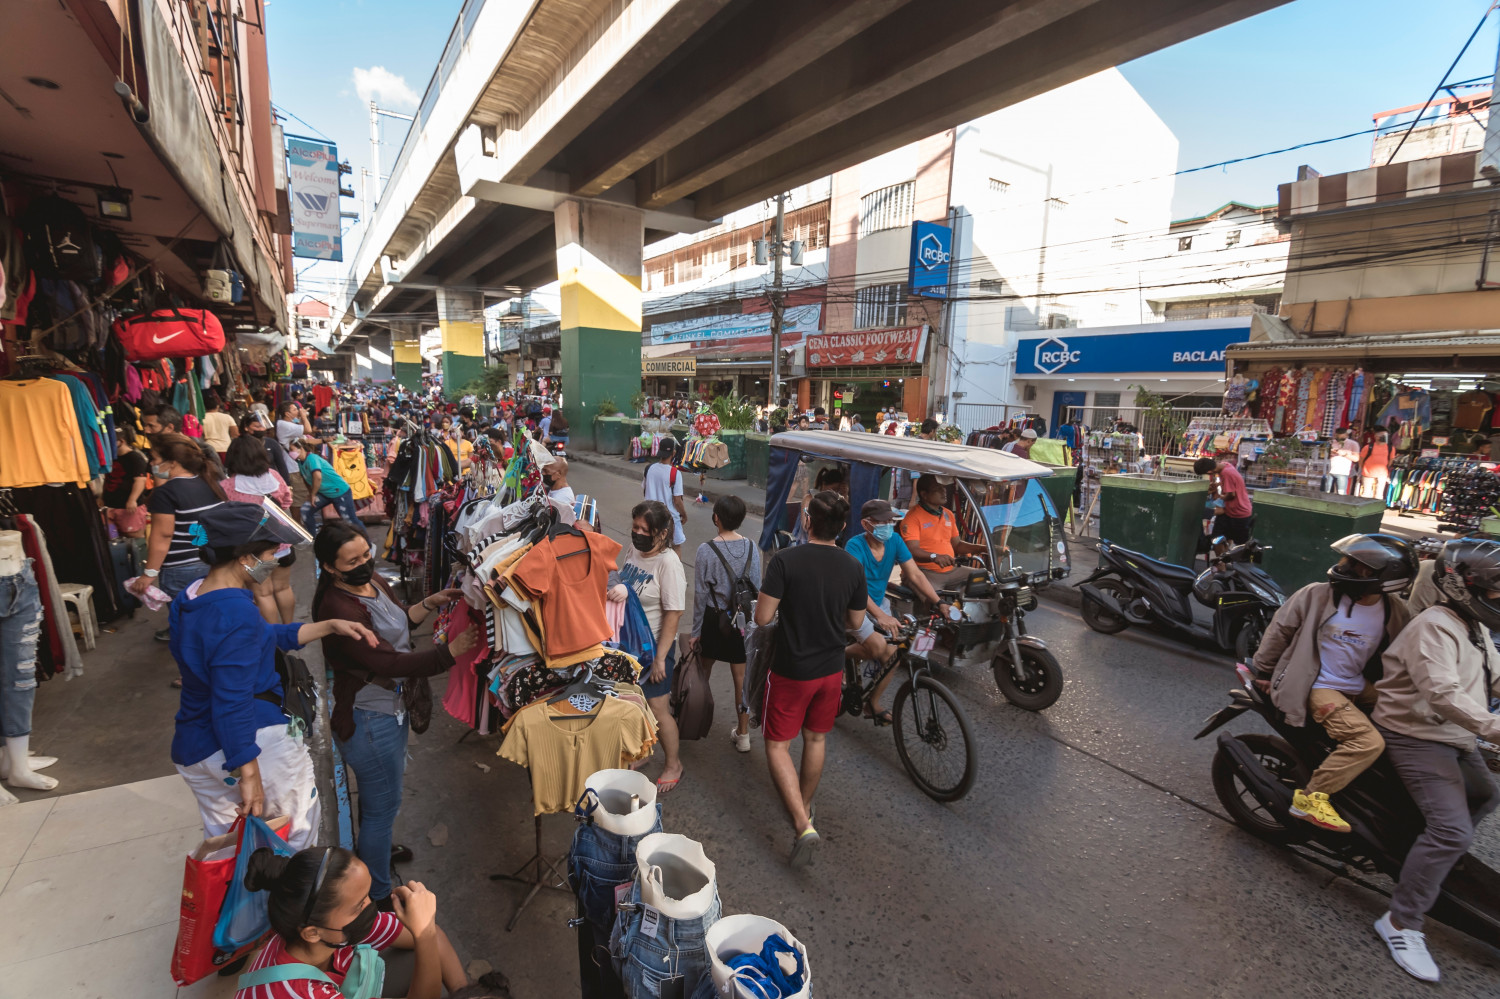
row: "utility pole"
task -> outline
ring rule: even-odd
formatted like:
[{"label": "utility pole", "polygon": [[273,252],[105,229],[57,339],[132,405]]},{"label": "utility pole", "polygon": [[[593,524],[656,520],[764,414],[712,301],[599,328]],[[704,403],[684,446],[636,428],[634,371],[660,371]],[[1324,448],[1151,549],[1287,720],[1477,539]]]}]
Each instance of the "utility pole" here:
[{"label": "utility pole", "polygon": [[381,178],[380,167],[380,143],[378,121],[379,116],[384,116],[412,122],[415,120],[413,115],[409,115],[394,111],[379,108],[373,100],[369,102],[370,118],[370,134],[372,171],[375,188],[373,201],[378,204]]},{"label": "utility pole", "polygon": [[784,307],[782,295],[783,281],[783,255],[786,193],[775,195],[777,205],[771,250],[774,260],[773,280],[770,298],[772,319],[771,356],[771,383],[768,397],[769,409],[779,405],[781,377],[781,349]]}]

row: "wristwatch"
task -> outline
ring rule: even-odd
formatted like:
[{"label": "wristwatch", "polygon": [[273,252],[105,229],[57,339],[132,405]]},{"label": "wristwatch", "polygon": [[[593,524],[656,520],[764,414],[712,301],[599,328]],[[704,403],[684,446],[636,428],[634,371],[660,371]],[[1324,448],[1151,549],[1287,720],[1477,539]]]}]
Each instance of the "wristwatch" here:
[{"label": "wristwatch", "polygon": [[159,570],[155,569],[145,568],[141,573],[148,578],[157,578],[159,575]]}]

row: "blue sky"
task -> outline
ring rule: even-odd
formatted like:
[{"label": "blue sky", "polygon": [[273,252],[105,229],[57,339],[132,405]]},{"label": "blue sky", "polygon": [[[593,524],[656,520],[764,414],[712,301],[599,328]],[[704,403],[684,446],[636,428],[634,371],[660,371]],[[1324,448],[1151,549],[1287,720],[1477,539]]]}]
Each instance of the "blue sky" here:
[{"label": "blue sky", "polygon": [[[1490,0],[1299,0],[1120,67],[1124,74],[1175,133],[1180,141],[1179,168],[1195,167],[1369,128],[1373,112],[1424,101],[1486,9]],[[273,102],[308,122],[285,121],[288,133],[331,136],[355,169],[351,186],[358,190],[361,167],[369,165],[368,94],[384,107],[411,112],[426,86],[462,4],[454,0],[275,0],[267,10]],[[1267,204],[1303,162],[1330,173],[1369,166],[1370,137],[1366,136],[1177,178],[1174,216],[1198,215],[1232,199]],[[1493,15],[1450,80],[1489,77],[1494,71],[1500,16]],[[382,160],[388,170],[404,135],[404,122],[384,120]],[[332,269],[321,265],[306,274],[300,290],[325,293]],[[356,199],[344,202],[346,211],[360,209]]]}]

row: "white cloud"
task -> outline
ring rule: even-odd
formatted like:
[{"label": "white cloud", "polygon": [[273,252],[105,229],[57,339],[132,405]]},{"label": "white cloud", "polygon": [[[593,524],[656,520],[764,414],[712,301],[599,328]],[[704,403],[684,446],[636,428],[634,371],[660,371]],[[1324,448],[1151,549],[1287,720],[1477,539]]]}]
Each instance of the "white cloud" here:
[{"label": "white cloud", "polygon": [[419,102],[420,98],[407,83],[403,77],[377,65],[367,68],[353,68],[353,80],[359,99],[363,102],[375,101],[382,106],[399,107],[415,107]]}]

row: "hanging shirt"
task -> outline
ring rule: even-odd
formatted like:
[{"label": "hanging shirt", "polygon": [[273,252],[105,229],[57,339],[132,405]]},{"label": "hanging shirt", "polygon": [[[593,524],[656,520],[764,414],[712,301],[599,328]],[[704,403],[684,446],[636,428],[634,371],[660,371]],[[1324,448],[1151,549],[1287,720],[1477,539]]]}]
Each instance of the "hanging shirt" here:
[{"label": "hanging shirt", "polygon": [[607,580],[622,547],[617,542],[597,532],[583,531],[581,537],[566,533],[538,542],[517,564],[512,575],[528,593],[540,602],[543,629],[546,635],[546,654],[552,659],[595,646],[611,637],[604,606]]},{"label": "hanging shirt", "polygon": [[87,452],[69,388],[60,381],[49,379],[25,379],[0,382],[0,431],[0,487],[28,487],[64,482],[87,483],[92,476]]},{"label": "hanging shirt", "polygon": [[514,716],[508,733],[497,754],[530,770],[535,815],[571,810],[585,790],[588,777],[599,770],[618,769],[641,757],[655,740],[650,714],[634,703],[606,696],[592,715],[554,717],[545,700],[535,702]]}]

